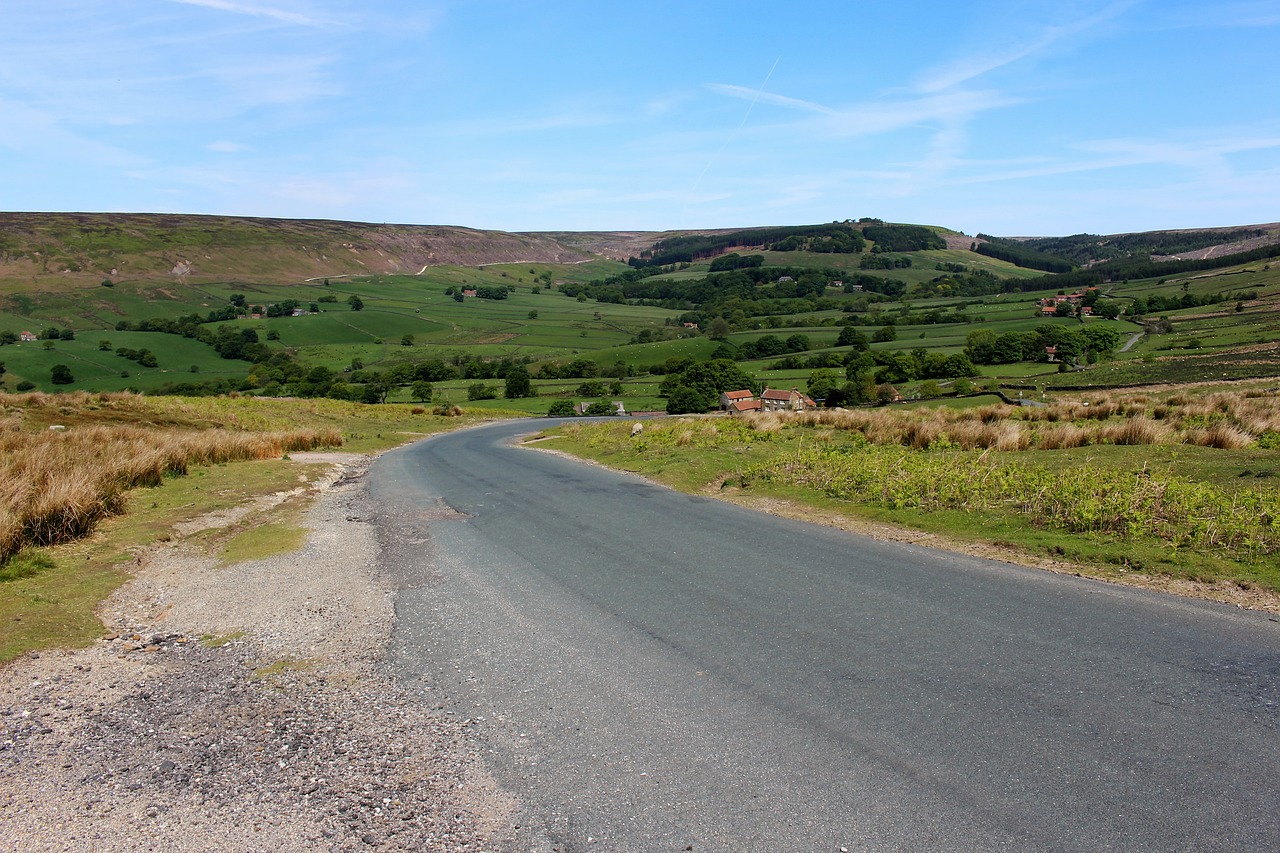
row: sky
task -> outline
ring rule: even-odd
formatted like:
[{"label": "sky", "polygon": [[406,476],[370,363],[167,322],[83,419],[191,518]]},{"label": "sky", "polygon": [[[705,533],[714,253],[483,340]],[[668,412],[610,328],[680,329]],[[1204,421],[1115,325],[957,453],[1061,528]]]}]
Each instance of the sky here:
[{"label": "sky", "polygon": [[882,3],[626,0],[6,0],[0,20],[0,210],[171,212],[462,226],[510,231],[658,230],[804,224],[870,217],[1007,236],[1040,236],[1253,224],[1280,221],[1280,4],[1272,0],[990,0]]}]

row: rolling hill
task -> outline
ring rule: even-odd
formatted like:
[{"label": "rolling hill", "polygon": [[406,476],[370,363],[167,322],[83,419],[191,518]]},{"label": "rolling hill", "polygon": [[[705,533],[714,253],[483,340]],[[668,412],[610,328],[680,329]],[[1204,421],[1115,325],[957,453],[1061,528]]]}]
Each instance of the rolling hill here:
[{"label": "rolling hill", "polygon": [[134,280],[228,280],[283,283],[328,276],[419,273],[424,267],[522,262],[569,264],[603,257],[622,260],[645,249],[662,235],[642,232],[573,232],[513,233],[456,227],[193,215],[87,213],[0,213],[0,286],[8,290],[57,287],[53,280],[96,284],[103,278]]},{"label": "rolling hill", "polygon": [[[553,397],[579,397],[584,380],[618,379],[630,406],[663,406],[659,385],[675,364],[731,354],[756,380],[779,387],[805,383],[816,369],[844,371],[851,355],[841,333],[852,329],[869,342],[878,376],[912,375],[917,367],[966,352],[971,331],[1022,337],[1022,357],[980,364],[971,376],[985,383],[1048,386],[1280,375],[1280,231],[1269,225],[1097,237],[1003,238],[1000,252],[982,252],[982,240],[942,228],[858,220],[814,225],[666,232],[497,232],[458,227],[157,214],[0,213],[0,389],[109,390],[331,394],[328,383],[339,379],[348,395],[388,382],[395,400],[412,393],[406,377],[431,378],[438,400],[468,401],[476,384],[499,379],[513,365],[526,365],[540,385],[539,396],[520,404],[544,412]],[[1047,323],[1061,334],[1107,326],[1125,349],[1102,353],[1097,365],[1083,350],[1070,370],[1036,357]],[[1096,315],[1054,316],[1054,296],[1089,288]],[[1126,258],[1097,263],[1095,248],[1123,247]],[[329,379],[319,384],[302,378],[317,369]],[[1046,273],[1046,258],[1067,271]]]}]

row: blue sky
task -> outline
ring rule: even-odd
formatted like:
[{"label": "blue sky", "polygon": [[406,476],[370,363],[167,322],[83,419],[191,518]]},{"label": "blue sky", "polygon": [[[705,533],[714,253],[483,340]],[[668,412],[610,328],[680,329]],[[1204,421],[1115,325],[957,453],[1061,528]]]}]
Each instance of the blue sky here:
[{"label": "blue sky", "polygon": [[0,24],[0,209],[182,212],[456,225],[507,230],[647,230],[810,223],[865,216],[1004,235],[1051,235],[1260,223],[1280,220],[1280,5],[1274,1],[1084,0],[792,4],[687,0],[610,3],[502,0],[7,0]]}]

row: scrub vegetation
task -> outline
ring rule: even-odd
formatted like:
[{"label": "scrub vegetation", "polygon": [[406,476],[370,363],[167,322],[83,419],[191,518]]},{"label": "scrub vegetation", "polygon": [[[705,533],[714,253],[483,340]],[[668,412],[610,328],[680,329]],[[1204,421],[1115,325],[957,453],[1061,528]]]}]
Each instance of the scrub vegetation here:
[{"label": "scrub vegetation", "polygon": [[709,490],[738,496],[768,494],[808,503],[816,514],[832,508],[961,538],[1019,548],[1029,555],[1090,562],[1100,573],[1138,572],[1280,590],[1280,492],[1273,478],[1280,475],[1280,397],[1274,389],[1220,390],[1202,395],[1184,392],[1094,394],[1038,408],[992,403],[968,408],[908,406],[647,422],[633,435],[632,422],[569,426],[564,432],[566,449],[694,491]]}]

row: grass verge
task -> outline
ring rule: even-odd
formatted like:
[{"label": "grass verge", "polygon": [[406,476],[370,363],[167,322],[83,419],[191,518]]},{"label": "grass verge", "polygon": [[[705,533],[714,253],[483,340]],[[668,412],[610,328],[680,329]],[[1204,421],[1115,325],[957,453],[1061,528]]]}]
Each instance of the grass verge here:
[{"label": "grass verge", "polygon": [[[841,526],[889,524],[926,533],[1008,559],[1111,578],[1144,578],[1275,596],[1280,587],[1280,493],[1256,472],[1271,472],[1280,455],[1253,442],[1220,446],[1196,441],[1198,422],[1168,433],[1169,444],[1118,444],[1145,415],[1123,409],[1099,419],[1096,405],[1055,419],[1012,425],[1017,409],[988,409],[969,421],[948,422],[928,413],[865,412],[843,424],[815,418],[693,419],[647,422],[632,436],[632,422],[564,425],[555,444],[568,452],[649,477],[686,492],[712,493],[746,504]],[[1059,433],[1066,426],[1089,434],[1086,443],[1063,447]],[[967,450],[965,424],[987,427],[984,441]],[[1275,423],[1266,417],[1254,434],[1268,432]],[[1152,406],[1178,405],[1161,399]]]},{"label": "grass verge", "polygon": [[[301,479],[317,476],[328,466],[299,464],[284,457],[295,450],[338,445],[346,452],[369,453],[393,447],[423,436],[503,416],[502,411],[439,417],[408,406],[373,406],[325,400],[142,397],[128,394],[0,395],[0,441],[4,442],[7,478],[1,481],[0,527],[5,529],[7,560],[0,561],[0,664],[38,648],[86,645],[102,633],[96,606],[129,577],[129,570],[141,562],[148,547],[173,537],[176,525],[213,512],[238,506],[258,496],[295,489]],[[306,534],[298,523],[304,502],[291,500],[231,532],[206,536],[206,543],[228,563],[280,553],[300,546]],[[250,447],[253,452],[220,454],[207,452],[208,445]],[[99,491],[65,488],[61,483],[82,486],[87,481]],[[60,507],[51,497],[71,495]]]}]

